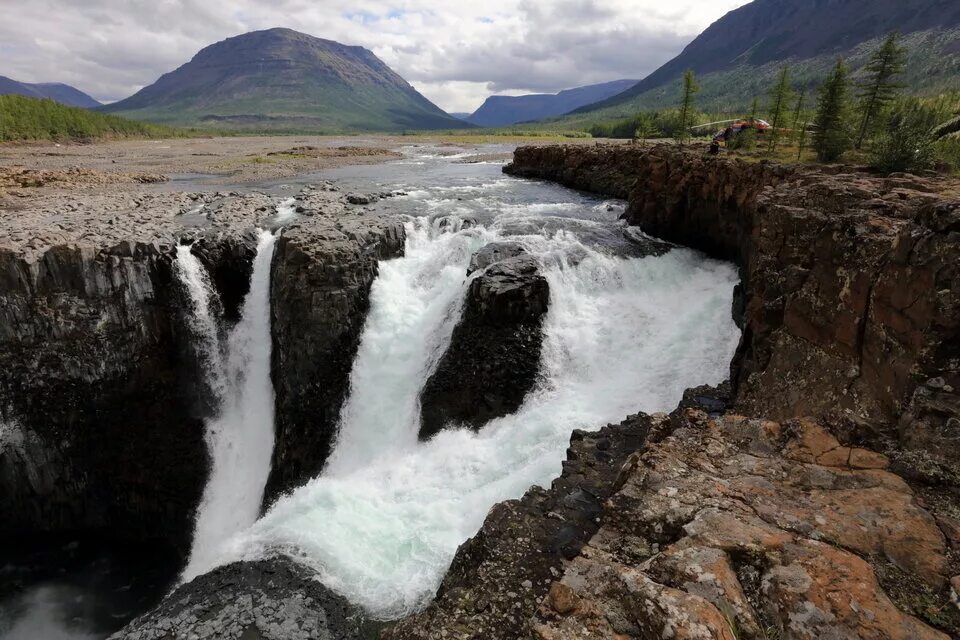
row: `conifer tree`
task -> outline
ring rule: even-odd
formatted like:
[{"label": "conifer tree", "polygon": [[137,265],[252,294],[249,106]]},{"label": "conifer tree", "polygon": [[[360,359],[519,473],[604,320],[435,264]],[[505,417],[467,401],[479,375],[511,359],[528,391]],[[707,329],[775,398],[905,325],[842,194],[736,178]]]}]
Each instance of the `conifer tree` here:
[{"label": "conifer tree", "polygon": [[833,162],[840,158],[851,146],[848,120],[849,112],[849,83],[848,70],[842,58],[838,58],[832,74],[823,84],[820,89],[814,123],[815,127],[813,145],[820,162]]},{"label": "conifer tree", "polygon": [[689,130],[693,126],[694,108],[694,96],[699,90],[693,70],[688,70],[684,73],[683,80],[683,91],[680,111],[679,126],[675,134],[675,138],[679,145],[685,143],[689,137]]},{"label": "conifer tree", "polygon": [[807,123],[803,109],[806,95],[806,87],[802,87],[799,93],[794,113],[792,127],[793,135],[798,136],[798,161],[801,159],[806,141]]},{"label": "conifer tree", "polygon": [[895,82],[894,78],[905,70],[906,50],[899,46],[899,35],[895,32],[890,34],[881,46],[871,56],[870,61],[866,68],[868,75],[866,80],[860,87],[858,93],[858,102],[860,121],[856,143],[856,149],[861,148],[865,139],[879,120],[880,116],[896,97],[903,85]]},{"label": "conifer tree", "polygon": [[771,91],[771,108],[770,112],[771,124],[768,140],[768,152],[774,152],[779,141],[780,129],[784,127],[792,95],[789,79],[789,66],[784,66],[779,74],[777,83]]}]

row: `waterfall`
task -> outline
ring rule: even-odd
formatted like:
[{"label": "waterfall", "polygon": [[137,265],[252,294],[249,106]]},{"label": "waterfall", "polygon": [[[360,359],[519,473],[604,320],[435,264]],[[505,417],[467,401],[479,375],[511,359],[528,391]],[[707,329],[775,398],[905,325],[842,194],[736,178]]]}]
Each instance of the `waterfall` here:
[{"label": "waterfall", "polygon": [[221,541],[253,524],[258,516],[269,471],[274,441],[274,392],[270,376],[271,354],[270,309],[270,271],[276,235],[259,229],[258,245],[251,276],[250,289],[242,305],[240,321],[229,333],[222,357],[218,341],[217,322],[211,312],[211,301],[215,295],[205,270],[187,248],[178,250],[176,271],[190,295],[192,324],[207,343],[201,350],[210,363],[206,370],[210,387],[219,391],[219,412],[206,426],[206,441],[211,461],[211,470],[197,514],[190,558],[182,577],[187,582],[213,563]]},{"label": "waterfall", "polygon": [[220,301],[206,269],[197,257],[192,253],[190,245],[178,245],[174,268],[175,274],[183,286],[188,298],[189,307],[187,317],[190,329],[193,335],[205,381],[214,399],[219,402],[224,393],[224,371],[219,332],[219,321],[214,310],[220,308]]},{"label": "waterfall", "polygon": [[406,257],[381,263],[379,275],[371,290],[371,306],[351,375],[351,391],[341,414],[338,439],[324,471],[332,476],[372,463],[378,455],[408,449],[417,444],[420,418],[419,392],[444,352],[457,322],[466,285],[464,274],[472,253],[496,237],[493,233],[481,227],[460,233],[446,233],[447,221],[419,218],[408,224]]},{"label": "waterfall", "polygon": [[342,412],[339,438],[325,473],[278,501],[262,519],[224,545],[225,559],[256,558],[279,552],[287,553],[315,568],[323,582],[380,618],[394,618],[422,606],[434,593],[459,544],[476,532],[489,508],[498,501],[520,496],[532,484],[546,485],[558,474],[572,429],[599,427],[641,410],[652,412],[673,409],[687,386],[724,381],[739,335],[729,313],[737,271],[729,264],[712,261],[690,250],[675,250],[660,257],[618,258],[581,244],[574,233],[562,232],[513,236],[540,258],[552,293],[544,328],[541,372],[544,380],[515,414],[492,421],[478,433],[448,428],[426,443],[417,442],[420,388],[448,339],[464,289],[464,267],[471,251],[500,236],[507,218],[487,228],[418,220],[408,223],[406,256],[382,264],[351,378],[351,395]]}]

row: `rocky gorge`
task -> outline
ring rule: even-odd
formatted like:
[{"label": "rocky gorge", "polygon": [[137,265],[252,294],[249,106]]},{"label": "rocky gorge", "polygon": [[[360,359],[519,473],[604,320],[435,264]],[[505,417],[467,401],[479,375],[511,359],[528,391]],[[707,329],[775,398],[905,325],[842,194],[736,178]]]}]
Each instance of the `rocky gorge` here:
[{"label": "rocky gorge", "polygon": [[[461,548],[434,604],[388,631],[389,638],[621,638],[942,638],[958,636],[957,479],[953,444],[958,421],[958,271],[960,192],[955,180],[904,175],[879,177],[840,167],[824,170],[710,157],[669,147],[523,147],[504,171],[520,177],[554,180],[570,187],[628,198],[627,221],[649,234],[732,260],[740,266],[742,280],[732,311],[744,333],[731,367],[731,391],[693,390],[672,415],[640,416],[644,444],[624,463],[614,456],[582,454],[575,434],[564,470],[583,464],[617,470],[617,479],[599,491],[558,478],[545,498],[571,504],[584,488],[602,508],[599,530],[571,557],[517,531],[543,531],[539,489],[492,511],[479,535]],[[614,444],[628,433],[608,426]],[[519,557],[533,565],[518,573]],[[506,512],[517,520],[503,527]],[[514,552],[527,539],[531,548]]]},{"label": "rocky gorge", "polygon": [[[360,638],[382,633],[383,638],[946,638],[960,634],[960,562],[956,428],[960,428],[958,357],[960,185],[943,177],[872,176],[848,167],[823,170],[709,157],[667,146],[520,147],[506,173],[627,200],[625,220],[645,233],[737,264],[742,278],[730,312],[743,332],[727,386],[692,389],[670,414],[635,415],[616,425],[585,424],[572,434],[560,478],[491,509],[478,533],[460,546],[433,601],[419,612],[381,627],[289,558],[232,563],[179,587],[154,610],[132,622],[116,638]],[[256,247],[251,228],[279,226],[277,201],[259,193],[145,194],[43,200],[4,216],[0,234],[1,394],[4,399],[0,481],[4,534],[102,528],[122,537],[155,539],[185,551],[208,470],[202,425],[212,409],[173,272],[176,246],[187,242],[211,275],[225,317],[236,317],[249,284]],[[401,257],[406,233],[402,219],[370,210],[325,183],[295,197],[296,218],[279,233],[270,269],[271,377],[276,396],[275,444],[263,506],[320,473],[330,455],[381,261]],[[539,262],[510,243],[493,243],[472,254],[463,310],[421,394],[420,438],[429,439],[451,421],[474,428],[515,411],[537,384],[547,310],[554,294]]]}]

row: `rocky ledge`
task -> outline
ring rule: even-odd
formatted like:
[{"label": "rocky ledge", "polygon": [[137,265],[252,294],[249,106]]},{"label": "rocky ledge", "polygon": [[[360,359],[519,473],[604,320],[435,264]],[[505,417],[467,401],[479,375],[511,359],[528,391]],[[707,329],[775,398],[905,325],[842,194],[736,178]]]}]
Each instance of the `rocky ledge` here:
[{"label": "rocky ledge", "polygon": [[893,472],[886,456],[839,442],[821,423],[807,419],[776,422],[733,415],[709,415],[695,403],[669,415],[639,416],[595,434],[574,433],[563,476],[549,490],[533,489],[522,499],[494,507],[479,534],[460,549],[434,603],[423,612],[398,623],[384,636],[392,640],[453,638],[538,638],[545,640],[600,638],[753,639],[791,638],[945,639],[960,632],[960,610],[955,606],[958,532]]},{"label": "rocky ledge", "polygon": [[[125,191],[108,194],[47,195],[19,201],[0,216],[0,401],[0,535],[50,531],[108,529],[115,538],[152,539],[186,549],[207,471],[204,420],[212,413],[186,317],[185,294],[173,271],[177,244],[189,243],[213,276],[229,324],[246,293],[255,245],[253,227],[274,224],[278,199],[257,193],[169,194]],[[365,314],[378,259],[403,252],[403,224],[350,207],[341,195],[329,187],[306,190],[297,197],[298,214],[278,238],[272,269],[274,379],[277,395],[277,445],[270,493],[307,479],[323,464]]]}]

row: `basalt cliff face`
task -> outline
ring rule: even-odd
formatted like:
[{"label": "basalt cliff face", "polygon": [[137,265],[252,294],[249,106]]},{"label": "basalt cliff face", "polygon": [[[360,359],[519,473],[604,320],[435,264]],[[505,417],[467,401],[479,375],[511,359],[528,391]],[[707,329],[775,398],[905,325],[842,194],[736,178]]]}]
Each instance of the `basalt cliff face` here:
[{"label": "basalt cliff face", "polygon": [[[257,224],[270,224],[277,201],[262,194],[145,194],[38,198],[31,207],[2,218],[0,246],[0,395],[3,399],[0,446],[0,535],[28,536],[38,532],[101,529],[120,539],[158,540],[186,551],[208,468],[203,421],[216,411],[199,367],[186,313],[187,296],[175,273],[176,245],[188,242],[210,272],[221,301],[226,323],[235,320],[247,288],[256,244],[251,233]],[[276,489],[305,481],[322,466],[348,376],[378,259],[403,252],[403,224],[350,207],[337,192],[318,190],[301,193],[301,215],[279,238],[272,267],[277,444],[274,467],[284,471],[270,482]],[[335,356],[343,366],[324,368],[324,379],[317,380],[316,369]],[[326,395],[303,399],[317,383],[325,384]]]},{"label": "basalt cliff face", "polygon": [[731,371],[736,410],[777,419],[806,415],[826,417],[863,438],[890,438],[895,458],[912,472],[956,475],[960,418],[960,372],[957,347],[960,342],[960,186],[952,180],[901,175],[882,178],[839,168],[819,170],[712,157],[664,146],[649,148],[628,145],[609,147],[529,147],[519,149],[508,173],[555,180],[574,187],[628,198],[627,221],[650,234],[740,264],[742,281],[735,316],[745,332]]}]

